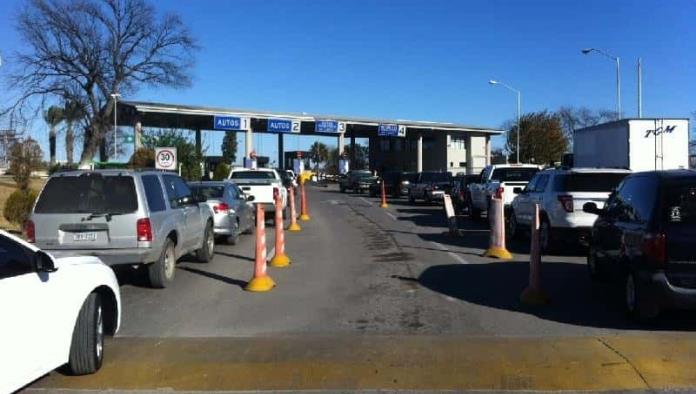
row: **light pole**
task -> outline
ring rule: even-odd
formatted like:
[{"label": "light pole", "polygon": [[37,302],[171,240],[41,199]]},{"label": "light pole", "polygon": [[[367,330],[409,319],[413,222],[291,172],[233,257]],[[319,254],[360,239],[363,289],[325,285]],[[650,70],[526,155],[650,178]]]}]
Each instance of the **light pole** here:
[{"label": "light pole", "polygon": [[502,82],[495,80],[489,80],[489,84],[494,85],[499,85],[504,87],[511,91],[516,93],[517,97],[517,126],[516,149],[516,161],[519,165],[520,161],[520,142],[521,126],[520,122],[521,112],[521,92],[518,90]]},{"label": "light pole", "polygon": [[620,58],[612,55],[600,49],[592,48],[584,48],[581,52],[586,55],[591,53],[596,52],[606,57],[615,61],[616,65],[616,94],[617,100],[616,104],[617,118],[620,119],[622,118],[621,100],[621,93],[620,70]]},{"label": "light pole", "polygon": [[117,154],[117,103],[118,99],[122,96],[118,93],[112,93],[110,95],[114,101],[114,161],[116,160]]}]

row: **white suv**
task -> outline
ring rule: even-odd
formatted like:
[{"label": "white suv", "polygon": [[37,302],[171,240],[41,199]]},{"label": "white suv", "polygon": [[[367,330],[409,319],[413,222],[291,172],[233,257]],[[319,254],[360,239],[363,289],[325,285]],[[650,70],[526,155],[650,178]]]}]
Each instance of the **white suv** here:
[{"label": "white suv", "polygon": [[548,251],[562,241],[583,241],[589,234],[597,216],[583,212],[582,207],[586,202],[593,202],[601,209],[609,195],[626,175],[630,174],[630,170],[602,168],[562,168],[540,171],[534,176],[523,190],[515,189],[516,195],[512,203],[508,223],[508,233],[511,238],[519,235],[522,229],[529,230],[534,210],[534,204],[540,204],[540,242],[543,251]]}]

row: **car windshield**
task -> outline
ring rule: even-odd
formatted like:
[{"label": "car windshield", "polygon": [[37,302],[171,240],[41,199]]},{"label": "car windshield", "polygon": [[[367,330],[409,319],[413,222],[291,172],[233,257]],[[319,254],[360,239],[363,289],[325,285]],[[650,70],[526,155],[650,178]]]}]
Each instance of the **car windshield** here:
[{"label": "car windshield", "polygon": [[60,213],[126,213],[135,212],[138,207],[137,196],[133,176],[112,175],[104,176],[100,174],[85,174],[78,176],[58,176],[50,178],[46,184],[36,204],[34,212],[39,214]]},{"label": "car windshield", "polygon": [[360,178],[367,177],[371,177],[373,176],[371,172],[367,171],[363,171],[359,172],[355,172],[354,175],[354,176]]},{"label": "car windshield", "polygon": [[231,174],[230,179],[275,179],[274,173],[269,171],[236,171]]},{"label": "car windshield", "polygon": [[622,180],[629,174],[627,173],[573,173],[560,175],[555,177],[555,191],[581,192],[610,192],[615,189]]},{"label": "car windshield", "polygon": [[689,181],[671,182],[666,184],[662,194],[662,200],[660,218],[665,222],[672,224],[696,224],[696,180]]},{"label": "car windshield", "polygon": [[522,182],[527,182],[539,171],[537,168],[525,167],[523,168],[495,168],[491,176],[491,180],[503,182],[513,182],[517,181]]},{"label": "car windshield", "polygon": [[216,185],[197,185],[189,185],[193,194],[199,196],[205,197],[206,200],[214,199],[218,199],[223,197],[224,190],[224,186]]},{"label": "car windshield", "polygon": [[445,172],[438,172],[436,173],[424,173],[423,176],[423,181],[434,182],[448,182],[450,179],[449,174]]}]

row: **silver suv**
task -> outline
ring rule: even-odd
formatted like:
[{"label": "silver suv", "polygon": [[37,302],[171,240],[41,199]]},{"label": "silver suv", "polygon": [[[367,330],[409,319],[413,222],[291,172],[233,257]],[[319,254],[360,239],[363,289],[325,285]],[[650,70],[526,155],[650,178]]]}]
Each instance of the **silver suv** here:
[{"label": "silver suv", "polygon": [[584,242],[589,235],[597,216],[583,212],[583,205],[588,202],[593,202],[601,208],[611,192],[615,189],[622,179],[631,173],[630,170],[602,168],[561,168],[541,171],[536,173],[523,190],[515,187],[514,191],[517,195],[512,202],[508,222],[508,233],[511,238],[519,235],[524,230],[529,231],[534,210],[534,204],[540,204],[540,242],[542,251],[553,249],[563,241]]},{"label": "silver suv", "polygon": [[70,171],[51,176],[41,191],[27,225],[27,234],[34,235],[29,237],[37,246],[56,256],[89,255],[98,257],[107,265],[130,264],[146,264],[149,280],[153,287],[164,288],[173,281],[175,273],[175,263],[182,256],[192,252],[200,262],[210,262],[214,255],[213,217],[210,208],[196,197],[182,178],[172,173],[149,171],[119,170]]}]

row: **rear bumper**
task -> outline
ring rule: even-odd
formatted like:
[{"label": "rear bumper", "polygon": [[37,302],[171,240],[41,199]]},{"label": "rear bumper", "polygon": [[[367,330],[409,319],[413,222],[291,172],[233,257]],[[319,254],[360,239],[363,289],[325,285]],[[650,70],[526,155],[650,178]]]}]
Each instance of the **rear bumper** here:
[{"label": "rear bumper", "polygon": [[584,246],[588,246],[591,233],[592,227],[554,227],[552,231],[554,239],[560,241],[560,240],[565,241],[576,242]]},{"label": "rear bumper", "polygon": [[157,260],[162,251],[154,248],[129,248],[127,249],[106,249],[102,250],[94,249],[65,249],[55,250],[45,249],[45,251],[56,257],[83,256],[94,256],[99,258],[104,263],[110,266],[114,265],[131,264],[151,263]]},{"label": "rear bumper", "polygon": [[443,200],[444,198],[445,191],[443,190],[428,190],[427,193],[430,199],[435,200]]},{"label": "rear bumper", "polygon": [[641,275],[641,279],[647,283],[646,290],[648,299],[654,300],[662,307],[681,309],[696,309],[696,289],[678,287],[671,284],[664,272],[656,272],[654,273],[645,273]]}]

